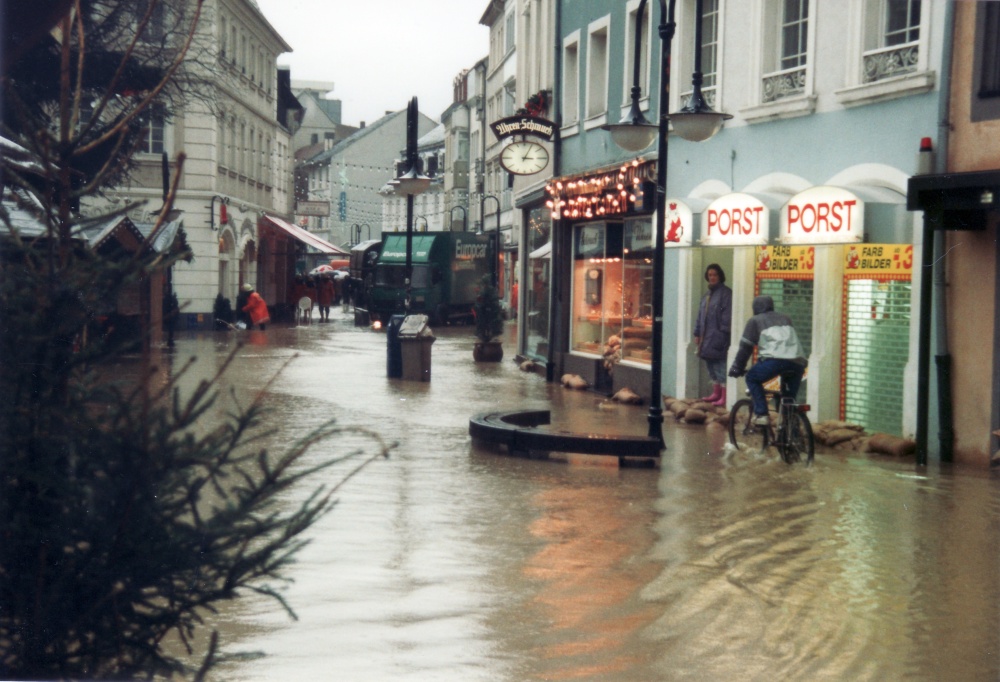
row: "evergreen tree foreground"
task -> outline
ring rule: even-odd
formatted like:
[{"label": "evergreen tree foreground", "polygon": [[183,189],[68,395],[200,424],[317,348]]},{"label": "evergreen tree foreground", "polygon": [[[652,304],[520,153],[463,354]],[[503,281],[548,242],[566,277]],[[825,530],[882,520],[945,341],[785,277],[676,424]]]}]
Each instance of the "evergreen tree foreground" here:
[{"label": "evergreen tree foreground", "polygon": [[[0,190],[0,550],[0,679],[201,679],[222,660],[222,642],[205,620],[221,604],[249,593],[263,594],[294,615],[280,592],[296,554],[308,541],[304,533],[334,506],[337,487],[388,450],[373,436],[371,451],[316,456],[316,447],[334,440],[345,428],[328,422],[276,454],[266,449],[273,432],[266,422],[263,393],[243,407],[236,402],[222,418],[218,376],[203,381],[187,396],[179,388],[186,369],[167,376],[151,363],[144,327],[113,335],[99,321],[123,294],[189,255],[182,248],[160,253],[148,247],[170,213],[184,158],[175,159],[175,174],[146,245],[134,252],[95,252],[80,235],[87,227],[120,217],[134,206],[87,218],[79,206],[125,178],[150,106],[168,106],[196,93],[181,88],[187,51],[193,46],[202,2],[14,0],[0,4],[8,40],[2,44],[0,83],[4,118],[0,125]],[[287,493],[339,463],[340,483],[315,489],[299,504],[289,503]],[[170,34],[163,34],[158,55],[150,43],[130,40],[128,30],[140,35],[166,9]],[[22,230],[25,219],[40,228],[30,235]],[[123,373],[125,353],[133,370]]]}]

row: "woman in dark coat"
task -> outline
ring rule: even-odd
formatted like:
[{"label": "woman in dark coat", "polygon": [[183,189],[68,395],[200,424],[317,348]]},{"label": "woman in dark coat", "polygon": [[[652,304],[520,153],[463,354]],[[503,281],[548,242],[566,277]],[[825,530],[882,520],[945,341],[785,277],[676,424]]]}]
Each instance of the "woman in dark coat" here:
[{"label": "woman in dark coat", "polygon": [[726,406],[726,370],[728,349],[730,345],[731,327],[732,290],[724,284],[726,277],[720,265],[713,263],[707,267],[704,276],[709,288],[701,302],[694,331],[694,337],[698,356],[704,360],[713,383],[713,392],[702,399],[718,406]]}]

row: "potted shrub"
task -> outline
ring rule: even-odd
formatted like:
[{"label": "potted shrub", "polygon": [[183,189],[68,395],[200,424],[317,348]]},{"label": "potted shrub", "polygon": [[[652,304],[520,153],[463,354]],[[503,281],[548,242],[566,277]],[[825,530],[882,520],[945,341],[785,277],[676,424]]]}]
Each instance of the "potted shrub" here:
[{"label": "potted shrub", "polygon": [[474,359],[478,362],[499,362],[503,356],[503,351],[500,339],[504,329],[504,314],[498,294],[497,289],[492,285],[490,276],[484,276],[481,282],[481,290],[474,306],[475,320],[475,335],[477,340],[474,346]]}]

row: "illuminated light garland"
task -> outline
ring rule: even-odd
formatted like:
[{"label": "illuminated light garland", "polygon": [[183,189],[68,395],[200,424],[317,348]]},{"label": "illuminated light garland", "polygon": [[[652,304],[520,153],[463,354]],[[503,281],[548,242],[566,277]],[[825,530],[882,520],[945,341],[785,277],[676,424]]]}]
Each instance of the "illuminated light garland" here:
[{"label": "illuminated light garland", "polygon": [[642,183],[655,177],[655,162],[638,158],[626,164],[598,171],[582,176],[555,179],[546,185],[545,189],[551,198],[545,202],[553,219],[601,216],[621,214],[634,210],[636,202],[640,200]]}]

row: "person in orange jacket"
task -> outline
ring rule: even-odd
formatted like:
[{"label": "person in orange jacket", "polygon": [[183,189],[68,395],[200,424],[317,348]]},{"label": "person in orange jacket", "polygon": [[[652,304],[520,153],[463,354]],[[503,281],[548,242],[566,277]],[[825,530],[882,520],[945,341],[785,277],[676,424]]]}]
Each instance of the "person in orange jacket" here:
[{"label": "person in orange jacket", "polygon": [[257,324],[262,331],[266,329],[266,325],[270,320],[267,305],[263,298],[253,288],[250,284],[244,284],[243,289],[249,293],[248,303],[241,309],[245,312],[249,313],[253,324]]}]

